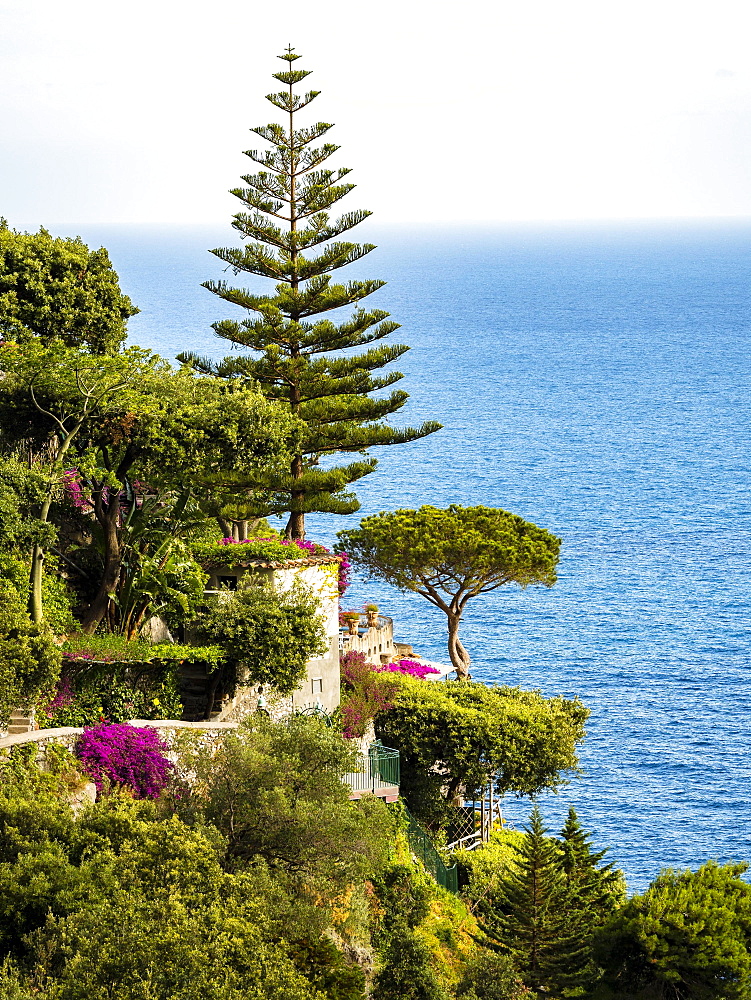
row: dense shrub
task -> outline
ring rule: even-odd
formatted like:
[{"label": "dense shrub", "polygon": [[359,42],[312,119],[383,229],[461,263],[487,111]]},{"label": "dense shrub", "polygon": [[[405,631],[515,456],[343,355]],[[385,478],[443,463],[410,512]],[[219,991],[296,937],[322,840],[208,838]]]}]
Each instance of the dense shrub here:
[{"label": "dense shrub", "polygon": [[100,794],[107,783],[130,789],[136,798],[158,798],[168,781],[173,765],[164,755],[168,748],[154,729],[133,727],[126,724],[105,723],[85,731],[76,743],[75,752],[84,770],[96,784],[97,790]]},{"label": "dense shrub", "polygon": [[531,999],[534,995],[519,979],[509,956],[489,951],[479,951],[466,965],[456,991],[457,1000],[512,1000]]},{"label": "dense shrub", "polygon": [[384,953],[384,967],[375,977],[371,994],[372,1000],[449,1000],[448,995],[439,983],[432,966],[430,951],[421,939],[403,923],[398,933],[393,934]]},{"label": "dense shrub", "polygon": [[187,776],[185,792],[178,800],[178,811],[192,822],[199,815],[216,826],[227,839],[228,861],[234,866],[255,865],[261,857],[277,871],[283,870],[314,885],[317,899],[325,893],[327,884],[336,885],[339,893],[359,877],[368,877],[381,868],[393,826],[386,805],[371,796],[353,804],[343,778],[356,767],[357,753],[336,730],[319,719],[295,714],[276,724],[259,713],[246,719],[236,731],[222,734],[207,754],[205,740],[193,733],[181,733],[175,744]]},{"label": "dense shrub", "polygon": [[643,894],[634,896],[618,910],[601,932],[597,958],[605,971],[604,982],[612,991],[608,996],[626,999],[636,995],[645,1000],[673,997],[683,1000],[746,1000],[751,994],[751,886],[741,878],[748,868],[746,864],[719,865],[709,861],[695,872],[664,870]]},{"label": "dense shrub", "polygon": [[52,693],[61,669],[61,656],[50,632],[43,626],[38,626],[32,623],[27,613],[20,593],[10,580],[0,580],[0,728],[6,724],[13,709],[30,706],[49,698]]},{"label": "dense shrub", "polygon": [[205,640],[223,647],[228,657],[243,666],[251,683],[271,685],[283,695],[294,691],[304,676],[308,659],[329,650],[324,618],[320,613],[320,602],[314,594],[299,584],[285,591],[251,580],[242,582],[237,591],[219,594],[193,623],[197,634]]}]

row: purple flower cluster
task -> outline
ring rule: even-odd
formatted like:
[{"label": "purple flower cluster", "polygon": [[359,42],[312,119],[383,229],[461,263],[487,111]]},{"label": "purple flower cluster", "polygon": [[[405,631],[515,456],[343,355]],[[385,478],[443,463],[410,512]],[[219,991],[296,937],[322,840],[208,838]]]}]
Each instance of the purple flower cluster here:
[{"label": "purple flower cluster", "polygon": [[341,704],[344,738],[353,738],[363,736],[369,723],[379,712],[388,710],[394,707],[398,686],[396,682],[380,676],[381,672],[375,665],[366,661],[364,652],[350,650],[340,660],[341,674],[346,691],[346,695]]},{"label": "purple flower cluster", "polygon": [[70,677],[63,675],[58,681],[55,694],[52,700],[44,710],[46,715],[51,718],[57,710],[70,706],[75,701],[75,694],[72,685],[72,681]]},{"label": "purple flower cluster", "polygon": [[407,659],[401,659],[399,660],[374,669],[383,672],[390,672],[403,674],[423,679],[429,674],[437,674],[441,671],[422,663]]},{"label": "purple flower cluster", "polygon": [[90,501],[84,497],[81,485],[81,479],[80,474],[77,469],[73,468],[65,471],[63,474],[63,481],[64,493],[69,502],[78,509],[82,509],[91,506]]},{"label": "purple flower cluster", "polygon": [[106,779],[114,785],[130,789],[135,797],[141,799],[157,799],[168,782],[173,765],[164,755],[168,748],[155,729],[134,727],[129,725],[105,722],[85,731],[76,742],[75,753],[81,762],[83,770],[90,776],[96,785],[98,794],[102,791]]}]

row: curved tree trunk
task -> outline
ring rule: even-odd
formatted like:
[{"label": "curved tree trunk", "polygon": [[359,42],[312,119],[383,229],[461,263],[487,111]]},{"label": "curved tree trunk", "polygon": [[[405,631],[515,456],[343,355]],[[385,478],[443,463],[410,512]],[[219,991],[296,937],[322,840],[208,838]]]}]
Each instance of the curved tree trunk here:
[{"label": "curved tree trunk", "polygon": [[103,517],[100,521],[104,537],[104,570],[97,593],[90,606],[82,624],[82,631],[87,634],[93,634],[99,624],[106,615],[112,595],[116,590],[121,569],[122,555],[118,530],[119,510],[120,512],[119,496],[113,496]]},{"label": "curved tree trunk", "polygon": [[462,680],[470,680],[469,670],[470,662],[470,656],[460,640],[458,635],[461,613],[450,612],[447,614],[448,620],[448,650],[451,662],[457,672],[457,679]]}]

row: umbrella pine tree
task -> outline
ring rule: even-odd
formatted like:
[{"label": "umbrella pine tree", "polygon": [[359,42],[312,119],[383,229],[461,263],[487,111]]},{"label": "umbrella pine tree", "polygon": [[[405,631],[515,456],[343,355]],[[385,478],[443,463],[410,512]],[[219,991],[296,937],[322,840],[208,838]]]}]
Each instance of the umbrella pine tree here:
[{"label": "umbrella pine tree", "polygon": [[[370,212],[350,211],[332,220],[328,211],[355,186],[344,181],[350,169],[324,166],[339,147],[321,140],[332,126],[321,122],[299,128],[296,117],[320,93],[315,90],[297,94],[294,89],[310,72],[292,68],[298,57],[290,47],[281,57],[288,69],[272,75],[285,88],[266,97],[285,117],[285,125],[270,124],[252,129],[271,148],[245,152],[261,169],[242,178],[245,186],[231,191],[244,204],[231,223],[244,239],[243,247],[212,250],[234,272],[275,280],[275,295],[260,294],[219,281],[207,281],[204,286],[230,304],[245,308],[251,315],[239,321],[226,319],[212,325],[218,336],[254,354],[230,357],[216,365],[188,353],[180,359],[215,374],[253,379],[267,397],[281,401],[303,422],[304,430],[287,474],[249,482],[240,480],[224,483],[253,497],[265,497],[254,513],[289,513],[286,536],[303,539],[305,512],[353,513],[360,505],[348,486],[374,470],[377,462],[366,454],[369,447],[410,442],[440,428],[431,420],[416,428],[394,428],[383,420],[401,408],[409,395],[399,389],[374,398],[369,394],[388,388],[403,377],[397,370],[373,375],[409,350],[405,345],[379,343],[399,327],[384,310],[360,308],[361,301],[384,285],[379,279],[332,284],[330,273],[367,255],[375,246],[339,240],[340,236],[364,220]],[[347,464],[326,467],[325,457],[342,453],[361,456]],[[328,314],[352,306],[350,317],[336,322]],[[361,353],[342,353],[364,347]]]}]

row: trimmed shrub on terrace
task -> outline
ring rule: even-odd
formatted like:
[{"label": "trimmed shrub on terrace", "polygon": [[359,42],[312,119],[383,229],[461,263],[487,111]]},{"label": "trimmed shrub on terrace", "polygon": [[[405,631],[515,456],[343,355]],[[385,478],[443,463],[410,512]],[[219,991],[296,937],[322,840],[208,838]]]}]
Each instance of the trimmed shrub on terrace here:
[{"label": "trimmed shrub on terrace", "polygon": [[128,789],[139,799],[157,799],[168,782],[173,766],[164,755],[168,748],[155,729],[133,727],[126,724],[104,723],[84,732],[76,742],[75,753],[81,762],[82,768],[93,780],[97,788],[97,793],[101,794],[107,783]]},{"label": "trimmed shrub on terrace", "polygon": [[180,698],[179,681],[181,665],[185,663],[202,663],[214,670],[224,659],[224,651],[218,646],[194,647],[169,643],[155,644],[134,640],[128,641],[123,636],[107,634],[89,636],[78,634],[69,637],[62,648],[63,670],[52,700],[40,715],[47,726],[94,726],[101,721],[124,722],[134,719],[182,718],[183,707]]},{"label": "trimmed shrub on terrace", "polygon": [[221,593],[211,600],[209,607],[195,619],[194,626],[197,634],[206,641],[223,647],[228,657],[244,667],[250,683],[271,685],[281,694],[289,694],[294,691],[304,676],[308,659],[324,654],[329,648],[324,619],[320,612],[320,602],[314,594],[298,583],[285,592],[251,579],[242,581],[237,591]]},{"label": "trimmed shrub on terrace", "polygon": [[453,800],[461,788],[470,797],[494,778],[498,795],[513,792],[531,797],[565,783],[567,773],[578,769],[576,746],[584,737],[584,723],[590,713],[578,699],[545,698],[538,692],[464,681],[429,683],[395,673],[390,675],[400,686],[395,707],[375,718],[376,735],[386,745],[401,751],[401,792],[408,807],[420,821],[433,829],[447,825],[454,814]]},{"label": "trimmed shrub on terrace", "polygon": [[[310,555],[323,555],[332,554],[330,549],[316,542],[301,539],[287,540],[276,537],[261,538],[256,536],[240,542],[228,536],[214,543],[204,543],[194,546],[195,557],[205,566],[212,567],[221,565],[231,567],[237,566],[252,560],[261,560],[271,562],[284,562]],[[346,553],[342,552],[335,557],[339,561],[338,584],[340,598],[345,593],[350,584],[350,576],[351,564]]]}]

